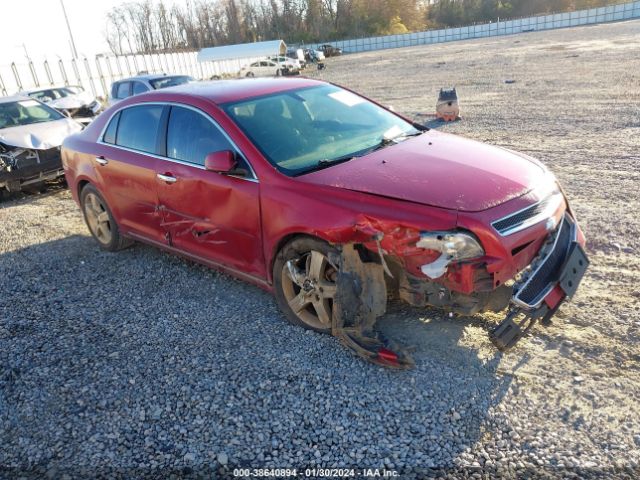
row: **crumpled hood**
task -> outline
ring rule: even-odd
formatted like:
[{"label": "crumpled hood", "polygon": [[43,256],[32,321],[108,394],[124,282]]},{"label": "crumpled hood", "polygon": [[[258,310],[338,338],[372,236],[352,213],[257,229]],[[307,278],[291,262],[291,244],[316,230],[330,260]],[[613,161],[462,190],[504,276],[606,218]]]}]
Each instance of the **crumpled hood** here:
[{"label": "crumpled hood", "polygon": [[64,139],[68,136],[82,130],[82,126],[76,122],[68,118],[64,118],[55,121],[38,123],[27,125],[0,129],[0,142],[6,145],[16,147],[29,149],[44,150],[61,146]]},{"label": "crumpled hood", "polygon": [[408,139],[359,158],[299,177],[301,181],[342,188],[449,209],[464,211],[482,211],[525,194],[540,183],[546,174],[546,169],[542,164],[528,156],[461,137],[431,130],[417,137]]},{"label": "crumpled hood", "polygon": [[76,109],[91,104],[95,99],[89,92],[83,92],[78,94],[68,96],[46,102],[50,106],[54,108],[61,109]]}]

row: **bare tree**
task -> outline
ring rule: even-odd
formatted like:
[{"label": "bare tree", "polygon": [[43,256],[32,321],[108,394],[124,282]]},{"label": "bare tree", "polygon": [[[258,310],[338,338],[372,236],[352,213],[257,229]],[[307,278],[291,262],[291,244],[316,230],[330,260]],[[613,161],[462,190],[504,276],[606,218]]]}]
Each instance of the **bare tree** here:
[{"label": "bare tree", "polygon": [[165,0],[129,0],[108,12],[105,38],[113,54],[148,53],[181,49],[196,49],[209,46],[281,38],[288,42],[312,42],[370,35],[380,35],[420,30],[428,26],[457,25],[507,16],[571,10],[579,6],[597,6],[614,3],[618,0],[339,0],[187,0],[185,5],[173,4],[169,8]]}]

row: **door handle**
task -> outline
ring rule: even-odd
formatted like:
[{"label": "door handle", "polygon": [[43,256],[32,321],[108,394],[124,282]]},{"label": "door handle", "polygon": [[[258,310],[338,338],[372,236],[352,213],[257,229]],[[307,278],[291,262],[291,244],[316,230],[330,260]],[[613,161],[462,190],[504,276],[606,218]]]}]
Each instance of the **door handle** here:
[{"label": "door handle", "polygon": [[97,163],[103,166],[107,165],[108,164],[108,160],[103,156],[96,156],[95,159]]},{"label": "door handle", "polygon": [[169,174],[157,174],[157,178],[158,178],[163,181],[169,183],[173,183],[177,182],[177,178],[172,176]]}]

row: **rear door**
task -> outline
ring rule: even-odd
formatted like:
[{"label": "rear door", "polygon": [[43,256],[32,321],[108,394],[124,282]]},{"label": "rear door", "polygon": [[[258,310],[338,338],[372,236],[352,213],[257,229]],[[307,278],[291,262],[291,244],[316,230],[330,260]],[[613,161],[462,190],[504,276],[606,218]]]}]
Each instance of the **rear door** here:
[{"label": "rear door", "polygon": [[260,76],[268,76],[272,74],[271,70],[268,66],[273,62],[267,61],[260,61],[260,66],[259,68]]},{"label": "rear door", "polygon": [[164,231],[160,225],[161,218],[157,211],[156,175],[155,166],[159,138],[158,134],[163,120],[163,113],[168,114],[168,107],[157,104],[142,104],[125,108],[113,116],[97,146],[96,171],[101,180],[99,186],[124,231],[136,234],[157,242],[164,242]]},{"label": "rear door", "polygon": [[[259,185],[249,166],[227,136],[208,114],[190,107],[173,105],[170,109],[166,133],[166,160],[159,160],[156,165],[158,200],[166,236],[172,246],[198,257],[259,278],[265,278],[265,270],[261,244],[261,227],[259,197]],[[231,150],[235,152],[242,167],[248,171],[246,177],[226,175],[205,170],[204,161],[207,154],[221,150]]]}]

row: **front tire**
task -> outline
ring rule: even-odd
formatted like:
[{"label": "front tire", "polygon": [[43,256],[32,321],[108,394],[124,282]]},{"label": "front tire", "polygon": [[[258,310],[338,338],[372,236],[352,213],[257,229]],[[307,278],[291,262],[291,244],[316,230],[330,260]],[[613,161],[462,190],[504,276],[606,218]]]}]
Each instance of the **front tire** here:
[{"label": "front tire", "polygon": [[291,324],[322,333],[330,333],[334,310],[333,299],[336,293],[337,287],[336,283],[338,271],[336,266],[331,263],[328,258],[330,254],[338,255],[336,249],[325,242],[311,237],[298,237],[287,244],[278,254],[274,263],[273,274],[276,300],[285,317]]},{"label": "front tire", "polygon": [[120,235],[119,229],[111,211],[103,197],[93,185],[89,184],[82,189],[80,196],[80,202],[85,221],[93,237],[99,245],[101,249],[114,252],[125,248],[131,245],[132,241]]}]

